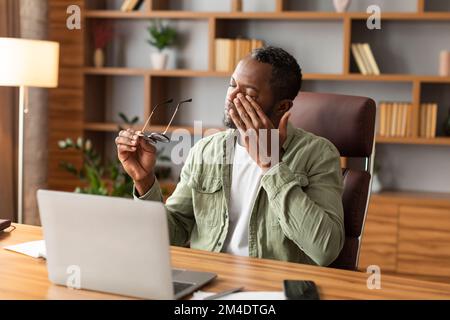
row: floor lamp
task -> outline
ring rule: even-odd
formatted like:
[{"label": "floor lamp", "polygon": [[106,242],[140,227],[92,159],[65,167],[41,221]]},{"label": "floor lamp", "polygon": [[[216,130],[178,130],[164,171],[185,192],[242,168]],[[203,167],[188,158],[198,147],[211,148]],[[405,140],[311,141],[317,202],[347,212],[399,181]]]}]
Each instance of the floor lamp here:
[{"label": "floor lamp", "polygon": [[35,40],[30,40],[11,38],[0,38],[0,86],[16,87],[20,87],[19,106],[19,128],[18,151],[18,193],[17,197],[18,203],[18,212],[17,217],[18,223],[23,223],[23,204],[24,140],[24,115],[27,111],[28,87],[49,88],[56,88],[58,84],[59,52],[59,44],[55,42]]}]

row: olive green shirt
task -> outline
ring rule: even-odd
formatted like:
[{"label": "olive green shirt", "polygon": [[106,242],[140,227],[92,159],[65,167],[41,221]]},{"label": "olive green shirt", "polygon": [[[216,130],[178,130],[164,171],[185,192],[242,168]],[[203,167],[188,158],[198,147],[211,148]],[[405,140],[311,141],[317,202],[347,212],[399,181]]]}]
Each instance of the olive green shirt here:
[{"label": "olive green shirt", "polygon": [[[281,161],[263,175],[252,210],[249,225],[249,256],[325,266],[331,264],[337,257],[343,246],[345,237],[344,232],[342,198],[342,172],[340,166],[340,156],[337,150],[328,140],[295,128],[289,123],[287,138],[283,146],[284,151]],[[226,239],[229,225],[228,211],[230,195],[233,153],[236,131],[231,129],[202,139],[191,149],[181,173],[180,180],[173,194],[167,201],[165,206],[167,211],[171,244],[177,246],[188,246],[202,250],[220,252]],[[162,201],[162,194],[157,180],[151,189],[139,199],[144,200]]]}]

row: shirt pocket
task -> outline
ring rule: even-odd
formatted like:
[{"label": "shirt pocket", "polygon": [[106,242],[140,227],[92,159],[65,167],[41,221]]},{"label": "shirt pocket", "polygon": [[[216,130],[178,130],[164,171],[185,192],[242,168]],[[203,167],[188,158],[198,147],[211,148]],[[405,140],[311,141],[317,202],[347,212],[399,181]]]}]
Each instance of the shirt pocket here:
[{"label": "shirt pocket", "polygon": [[207,226],[212,227],[217,225],[223,210],[223,184],[221,178],[194,174],[191,179],[188,185],[192,190],[192,198],[195,218],[198,227]]}]

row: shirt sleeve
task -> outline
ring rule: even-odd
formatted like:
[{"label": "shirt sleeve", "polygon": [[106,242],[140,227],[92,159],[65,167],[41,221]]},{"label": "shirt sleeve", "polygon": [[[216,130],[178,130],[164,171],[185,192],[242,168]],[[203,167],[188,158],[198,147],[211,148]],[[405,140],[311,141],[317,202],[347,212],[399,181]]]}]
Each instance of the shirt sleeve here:
[{"label": "shirt sleeve", "polygon": [[[168,218],[169,232],[171,245],[178,246],[186,246],[189,242],[192,229],[195,223],[195,218],[193,210],[192,197],[191,189],[187,184],[190,178],[191,167],[192,158],[190,153],[184,166],[181,173],[180,180],[172,196],[167,199],[165,206]],[[151,189],[143,196],[139,196],[134,187],[133,191],[133,195],[136,200],[140,200],[157,201],[162,202],[163,198],[158,180],[155,180],[155,182]]]},{"label": "shirt sleeve", "polygon": [[307,187],[290,167],[282,162],[270,169],[263,177],[261,183],[269,198],[269,204],[274,210],[284,234],[291,240],[314,261],[319,265],[326,266],[332,263],[338,256],[343,246],[345,237],[343,217],[342,194],[343,186],[339,152],[327,145],[317,150],[319,155],[308,174],[308,182]]}]

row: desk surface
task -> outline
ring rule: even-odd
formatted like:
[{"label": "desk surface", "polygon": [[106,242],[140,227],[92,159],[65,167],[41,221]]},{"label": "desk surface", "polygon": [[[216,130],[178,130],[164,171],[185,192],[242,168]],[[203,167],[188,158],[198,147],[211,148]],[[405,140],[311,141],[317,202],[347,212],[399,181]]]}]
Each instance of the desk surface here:
[{"label": "desk surface", "polygon": [[[206,291],[219,291],[239,286],[244,286],[246,291],[282,291],[282,279],[299,279],[315,281],[319,288],[322,299],[450,299],[450,285],[382,275],[381,280],[381,289],[368,290],[366,283],[369,275],[365,273],[355,272],[268,260],[232,256],[227,254],[219,254],[180,248],[172,248],[172,259],[173,267],[202,271],[216,272],[219,277],[213,282],[202,289]],[[45,260],[35,259],[2,249],[4,246],[42,239],[42,233],[41,228],[21,225],[17,225],[17,229],[11,233],[0,233],[0,299],[122,299],[123,297],[81,290],[72,290],[62,287],[53,285],[48,281]]]}]

